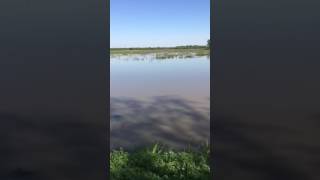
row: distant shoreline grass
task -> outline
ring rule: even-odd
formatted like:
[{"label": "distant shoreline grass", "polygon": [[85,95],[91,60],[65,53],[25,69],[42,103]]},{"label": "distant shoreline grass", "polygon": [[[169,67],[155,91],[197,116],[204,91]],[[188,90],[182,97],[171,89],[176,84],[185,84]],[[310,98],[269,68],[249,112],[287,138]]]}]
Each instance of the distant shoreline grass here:
[{"label": "distant shoreline grass", "polygon": [[180,180],[210,180],[209,152],[209,147],[204,147],[198,151],[192,150],[180,151],[176,151],[165,148],[157,144],[156,143],[153,147],[142,149],[132,152],[126,152],[122,150],[115,150],[111,152],[110,157],[110,174],[111,180]]},{"label": "distant shoreline grass", "polygon": [[111,48],[110,51],[110,55],[113,56],[121,56],[140,55],[155,54],[157,57],[157,59],[161,59],[177,57],[188,57],[205,56],[209,56],[210,54],[210,50],[208,47],[204,46],[178,46],[176,47],[163,47],[135,48]]}]

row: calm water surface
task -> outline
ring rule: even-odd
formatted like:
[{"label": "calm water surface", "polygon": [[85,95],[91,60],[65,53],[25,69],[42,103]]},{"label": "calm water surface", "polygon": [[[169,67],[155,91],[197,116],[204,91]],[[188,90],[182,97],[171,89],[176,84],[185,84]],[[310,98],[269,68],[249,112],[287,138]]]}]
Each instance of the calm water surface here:
[{"label": "calm water surface", "polygon": [[141,146],[156,142],[162,142],[171,146],[179,148],[186,147],[187,145],[196,146],[202,142],[206,142],[209,137],[209,124],[210,118],[209,114],[210,82],[210,62],[208,57],[183,58],[156,60],[153,56],[137,57],[132,56],[130,57],[121,57],[111,58],[111,90],[110,94],[111,98],[111,148],[117,148],[122,147],[129,148]]}]

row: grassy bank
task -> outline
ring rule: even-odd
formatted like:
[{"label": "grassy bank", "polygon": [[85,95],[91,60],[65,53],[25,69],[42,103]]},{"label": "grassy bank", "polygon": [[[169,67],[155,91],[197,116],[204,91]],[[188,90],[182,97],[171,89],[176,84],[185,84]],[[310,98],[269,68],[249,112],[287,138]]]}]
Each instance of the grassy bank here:
[{"label": "grassy bank", "polygon": [[142,149],[129,153],[122,150],[113,151],[110,156],[110,176],[112,180],[210,180],[209,157],[209,152],[208,148],[203,148],[199,151],[194,151],[190,150],[186,151],[174,151],[167,148],[159,147],[159,145],[155,145],[150,148]]},{"label": "grassy bank", "polygon": [[111,48],[110,51],[111,56],[116,56],[127,55],[125,56],[132,55],[141,55],[152,54],[156,54],[157,58],[161,59],[162,58],[166,58],[177,57],[181,56],[185,57],[204,56],[208,56],[210,53],[210,49],[205,46],[177,46],[179,47],[163,48]]}]

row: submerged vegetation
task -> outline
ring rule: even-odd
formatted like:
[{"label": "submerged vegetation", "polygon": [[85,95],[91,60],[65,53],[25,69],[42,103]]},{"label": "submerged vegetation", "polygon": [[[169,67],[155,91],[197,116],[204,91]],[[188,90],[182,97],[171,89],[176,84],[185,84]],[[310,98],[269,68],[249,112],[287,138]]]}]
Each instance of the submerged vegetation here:
[{"label": "submerged vegetation", "polygon": [[111,180],[210,180],[209,155],[209,149],[207,145],[199,150],[174,151],[157,144],[152,147],[138,150],[130,153],[122,150],[116,150],[111,153],[110,158],[110,174]]},{"label": "submerged vegetation", "polygon": [[210,49],[206,46],[196,46],[192,45],[194,46],[186,46],[166,47],[161,47],[151,48],[153,47],[145,48],[111,48],[110,52],[111,56],[111,57],[122,56],[139,55],[143,55],[154,54],[156,58],[157,59],[178,58],[187,58],[201,56],[209,56],[210,54]]}]

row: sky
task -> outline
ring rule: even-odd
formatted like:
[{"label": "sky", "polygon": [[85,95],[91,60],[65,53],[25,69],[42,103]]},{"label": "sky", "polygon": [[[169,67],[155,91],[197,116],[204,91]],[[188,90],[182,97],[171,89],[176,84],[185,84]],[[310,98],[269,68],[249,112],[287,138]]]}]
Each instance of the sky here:
[{"label": "sky", "polygon": [[210,37],[210,0],[110,0],[110,44],[111,48],[147,47],[167,47],[183,45],[206,45],[207,41]]}]

